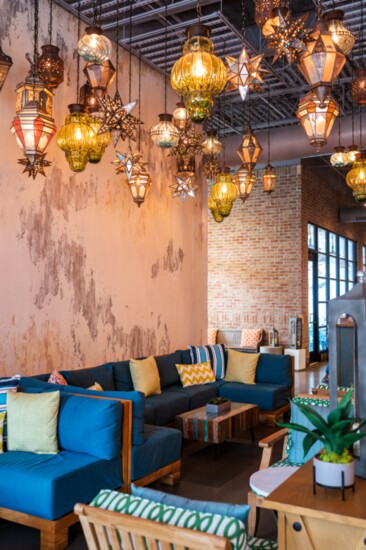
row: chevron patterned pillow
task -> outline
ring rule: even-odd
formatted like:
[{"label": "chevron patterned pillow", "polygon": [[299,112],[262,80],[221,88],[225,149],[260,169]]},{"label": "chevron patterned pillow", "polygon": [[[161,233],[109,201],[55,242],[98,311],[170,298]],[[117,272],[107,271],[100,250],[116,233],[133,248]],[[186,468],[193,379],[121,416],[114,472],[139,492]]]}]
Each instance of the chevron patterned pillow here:
[{"label": "chevron patterned pillow", "polygon": [[215,382],[215,376],[213,370],[212,370],[210,361],[206,361],[208,362],[187,365],[183,364],[176,364],[176,366],[180,379],[182,383],[183,387],[187,387],[195,385],[199,385],[208,383]]}]

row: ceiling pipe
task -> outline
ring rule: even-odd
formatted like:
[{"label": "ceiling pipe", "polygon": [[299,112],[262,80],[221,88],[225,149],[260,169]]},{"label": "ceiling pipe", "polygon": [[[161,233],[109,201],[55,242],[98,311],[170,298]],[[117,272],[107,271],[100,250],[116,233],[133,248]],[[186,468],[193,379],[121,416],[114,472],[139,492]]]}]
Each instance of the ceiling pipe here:
[{"label": "ceiling pipe", "polygon": [[[271,129],[270,136],[270,157],[271,163],[275,162],[278,163],[286,161],[330,154],[334,153],[334,147],[338,146],[338,121],[336,120],[327,144],[321,148],[319,154],[309,143],[306,135],[300,124],[278,128]],[[226,148],[226,165],[233,167],[241,164],[237,151],[242,140],[242,136],[231,136],[226,138],[225,142]],[[348,147],[352,144],[352,117],[349,116],[341,119],[341,145]],[[263,150],[259,158],[257,167],[266,164],[268,155],[267,146],[267,129],[255,132]],[[354,121],[354,143],[360,147],[360,135],[359,128],[360,118],[357,112]],[[362,124],[364,129],[366,128],[366,113],[363,113]],[[363,144],[366,148],[366,135],[364,130],[363,138]]]}]

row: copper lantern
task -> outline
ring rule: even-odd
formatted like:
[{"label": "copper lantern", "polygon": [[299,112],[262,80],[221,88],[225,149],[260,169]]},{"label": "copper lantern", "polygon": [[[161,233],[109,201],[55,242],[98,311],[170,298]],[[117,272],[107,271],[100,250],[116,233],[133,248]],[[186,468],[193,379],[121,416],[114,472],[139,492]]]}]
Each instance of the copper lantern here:
[{"label": "copper lantern", "polygon": [[326,99],[324,103],[324,107],[321,106],[321,102],[317,97],[314,92],[310,91],[305,97],[300,100],[296,115],[300,121],[311,145],[313,145],[318,152],[322,146],[327,143],[327,140],[333,126],[335,119],[339,114],[339,108],[336,102],[331,98]]}]

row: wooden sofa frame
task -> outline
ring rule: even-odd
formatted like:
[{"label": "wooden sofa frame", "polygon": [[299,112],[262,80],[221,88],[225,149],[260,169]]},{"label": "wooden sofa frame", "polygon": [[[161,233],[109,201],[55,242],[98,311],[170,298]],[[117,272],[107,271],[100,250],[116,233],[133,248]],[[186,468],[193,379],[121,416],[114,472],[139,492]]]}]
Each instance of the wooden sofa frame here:
[{"label": "wooden sofa frame", "polygon": [[[49,520],[9,509],[5,508],[0,508],[0,518],[40,530],[40,550],[64,550],[68,545],[68,528],[79,521],[78,517],[73,511],[56,520]],[[131,491],[132,478],[132,401],[109,397],[71,393],[67,395],[75,395],[95,399],[117,400],[121,403],[123,412],[122,417],[122,443],[121,450],[122,472],[123,485],[117,490],[128,493]],[[137,485],[145,485],[161,478],[164,483],[172,485],[180,480],[180,475],[181,461],[179,460],[170,464],[143,478],[133,481]]]},{"label": "wooden sofa frame", "polygon": [[228,539],[220,536],[195,531],[190,529],[163,524],[150,520],[144,519],[81,504],[76,504],[75,513],[79,516],[89,550],[121,550],[122,546],[126,550],[155,550],[159,548],[163,550],[204,550],[231,550],[231,544]]}]

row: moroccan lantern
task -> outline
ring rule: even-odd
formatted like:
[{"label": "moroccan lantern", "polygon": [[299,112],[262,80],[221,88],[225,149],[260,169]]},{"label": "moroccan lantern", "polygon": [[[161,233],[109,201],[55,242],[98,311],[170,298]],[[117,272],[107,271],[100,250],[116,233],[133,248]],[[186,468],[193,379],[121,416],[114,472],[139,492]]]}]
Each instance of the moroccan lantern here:
[{"label": "moroccan lantern", "polygon": [[202,146],[202,153],[208,155],[215,155],[219,154],[222,148],[222,144],[217,138],[217,133],[214,131],[208,131],[207,134],[207,138],[203,141]]},{"label": "moroccan lantern", "polygon": [[366,159],[360,156],[353,164],[352,169],[348,173],[346,177],[346,181],[348,186],[352,189],[353,196],[357,202],[362,202],[366,201]]},{"label": "moroccan lantern", "polygon": [[360,105],[366,105],[366,67],[361,67],[355,71],[354,77],[352,83],[352,97],[354,102]]},{"label": "moroccan lantern", "polygon": [[78,53],[85,61],[94,63],[101,64],[110,59],[112,52],[112,46],[110,40],[102,34],[101,28],[97,26],[90,26],[85,29],[86,33],[78,42]]},{"label": "moroccan lantern", "polygon": [[178,145],[180,135],[178,130],[176,126],[172,123],[173,115],[166,113],[161,113],[159,117],[160,122],[152,128],[151,127],[150,133],[153,143],[159,147],[163,149],[174,147]]},{"label": "moroccan lantern", "polygon": [[13,63],[11,57],[5,54],[0,45],[0,92],[2,88],[6,79],[8,73]]},{"label": "moroccan lantern", "polygon": [[186,108],[185,107],[184,102],[178,102],[176,108],[173,112],[173,121],[174,125],[179,129],[177,130],[184,130],[186,126],[189,119],[189,114]]},{"label": "moroccan lantern", "polygon": [[265,168],[262,178],[263,183],[264,187],[264,191],[268,194],[270,194],[274,191],[276,182],[276,175],[275,170],[272,165],[268,163]]},{"label": "moroccan lantern", "polygon": [[183,56],[174,64],[171,75],[171,84],[175,92],[183,97],[185,105],[188,110],[190,118],[195,122],[203,122],[208,116],[213,106],[213,98],[222,91],[226,83],[227,76],[225,66],[221,59],[214,55],[214,45],[210,39],[211,29],[206,26],[199,23],[189,26],[186,32],[188,39],[183,48]]},{"label": "moroccan lantern", "polygon": [[41,46],[42,52],[41,56],[38,59],[38,70],[40,78],[49,89],[55,89],[64,81],[64,62],[59,56],[59,49],[57,46],[50,44]]},{"label": "moroccan lantern", "polygon": [[89,159],[89,155],[91,148],[95,142],[95,133],[89,123],[89,118],[85,111],[85,105],[75,103],[68,106],[70,114],[66,116],[65,124],[58,133],[56,138],[57,144],[65,153],[66,158],[69,163],[71,170],[76,172],[80,172],[84,170]]},{"label": "moroccan lantern", "polygon": [[190,177],[194,176],[195,172],[195,156],[193,155],[178,155],[177,158],[177,174],[181,177]]},{"label": "moroccan lantern", "polygon": [[100,130],[103,125],[103,121],[100,117],[96,116],[97,107],[94,112],[89,109],[88,112],[90,115],[88,118],[88,123],[93,130],[95,135],[93,137],[90,150],[89,152],[88,161],[93,164],[99,163],[106,149],[111,142],[111,135],[110,131],[106,131],[99,133]]},{"label": "moroccan lantern", "polygon": [[243,164],[238,170],[234,176],[233,179],[238,191],[238,195],[244,203],[247,198],[248,198],[251,192],[256,181],[256,177],[254,173],[250,173],[246,167]]},{"label": "moroccan lantern", "polygon": [[258,140],[254,133],[250,127],[248,127],[244,134],[241,144],[237,151],[237,152],[243,163],[247,168],[249,172],[252,172],[255,166],[262,151],[262,148],[258,141]]},{"label": "moroccan lantern", "polygon": [[349,165],[351,162],[352,164],[359,158],[361,154],[359,149],[357,145],[353,144],[348,147],[348,149],[347,156]]},{"label": "moroccan lantern", "polygon": [[217,205],[214,199],[210,196],[208,198],[208,207],[211,212],[214,219],[217,223],[221,223],[223,221],[224,217],[220,213]]},{"label": "moroccan lantern", "polygon": [[285,7],[274,6],[263,26],[261,30],[264,36],[268,38],[272,35],[274,31],[274,27],[280,26],[281,21],[286,22],[290,19],[291,13],[289,9]]},{"label": "moroccan lantern", "polygon": [[324,108],[326,98],[328,97],[334,83],[344,66],[346,61],[346,57],[338,46],[334,42],[330,31],[323,17],[318,19],[315,29],[311,34],[312,41],[307,44],[307,49],[300,56],[298,67],[311,88],[316,94],[321,103],[320,107]]},{"label": "moroccan lantern", "polygon": [[263,27],[268,20],[272,17],[272,12],[275,8],[279,8],[283,2],[280,0],[255,0],[255,22],[263,31]]},{"label": "moroccan lantern", "polygon": [[146,194],[151,184],[151,177],[146,171],[142,170],[137,172],[133,173],[128,183],[129,188],[134,202],[140,207],[143,202],[144,202]]},{"label": "moroccan lantern", "polygon": [[80,87],[79,95],[80,103],[85,105],[87,111],[96,107],[98,107],[98,102],[93,90],[93,89],[88,81],[87,80],[85,84],[84,85]]},{"label": "moroccan lantern", "polygon": [[335,152],[331,155],[330,160],[330,164],[333,166],[338,168],[343,167],[349,164],[348,154],[345,151],[345,147],[341,146],[337,146],[334,148]]},{"label": "moroccan lantern", "polygon": [[334,123],[335,119],[339,113],[339,108],[336,102],[331,98],[326,99],[322,108],[321,102],[313,91],[309,91],[304,98],[300,99],[298,108],[296,112],[296,116],[300,121],[309,140],[309,143],[315,147],[317,151],[326,143]]},{"label": "moroccan lantern", "polygon": [[216,204],[218,208],[219,213],[223,216],[229,216],[233,203],[236,199],[238,195],[237,188],[233,181],[228,168],[224,168],[222,172],[216,176],[216,180],[214,184],[211,189],[211,195]]},{"label": "moroccan lantern", "polygon": [[109,59],[101,64],[90,62],[87,63],[83,71],[89,82],[94,92],[97,97],[104,97],[105,94],[108,87],[113,81],[115,77],[116,73],[115,69],[113,65]]},{"label": "moroccan lantern", "polygon": [[328,26],[328,28],[331,33],[333,41],[337,44],[340,49],[345,55],[349,55],[351,52],[355,42],[355,38],[351,31],[345,27],[343,23],[344,13],[342,10],[338,9],[339,10],[332,10],[324,13],[324,18]]}]

